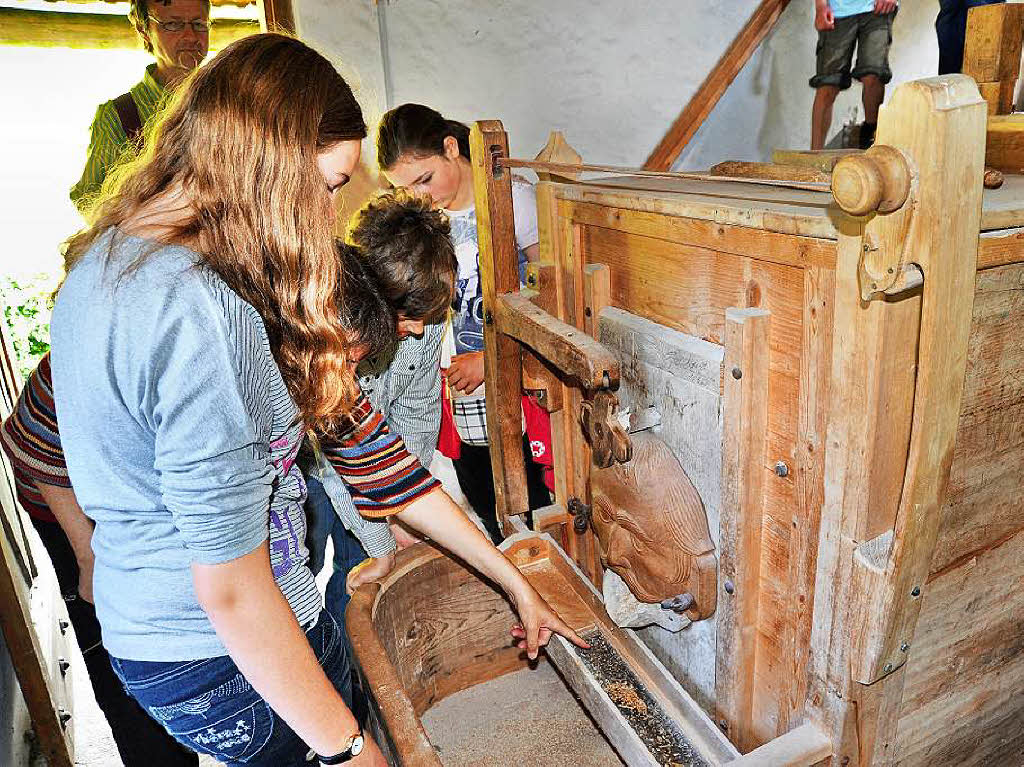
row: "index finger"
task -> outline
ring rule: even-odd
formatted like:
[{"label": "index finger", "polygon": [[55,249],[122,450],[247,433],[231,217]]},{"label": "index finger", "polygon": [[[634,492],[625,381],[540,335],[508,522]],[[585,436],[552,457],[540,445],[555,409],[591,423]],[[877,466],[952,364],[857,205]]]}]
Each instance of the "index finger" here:
[{"label": "index finger", "polygon": [[555,615],[549,628],[570,641],[577,646],[583,649],[589,649],[590,645],[584,640],[559,617]]}]

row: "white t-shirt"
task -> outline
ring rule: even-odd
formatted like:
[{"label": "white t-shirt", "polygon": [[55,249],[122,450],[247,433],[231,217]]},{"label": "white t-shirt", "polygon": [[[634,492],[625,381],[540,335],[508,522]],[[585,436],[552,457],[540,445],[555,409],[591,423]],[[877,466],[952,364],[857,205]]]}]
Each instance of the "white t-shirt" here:
[{"label": "white t-shirt", "polygon": [[[459,270],[457,278],[452,321],[454,348],[456,354],[483,350],[483,301],[479,275],[479,251],[475,205],[458,211],[445,211],[450,220],[451,234]],[[512,191],[515,235],[519,256],[520,282],[525,282],[526,259],[525,250],[539,241],[537,219],[536,194],[534,186],[527,180],[513,176]]]}]

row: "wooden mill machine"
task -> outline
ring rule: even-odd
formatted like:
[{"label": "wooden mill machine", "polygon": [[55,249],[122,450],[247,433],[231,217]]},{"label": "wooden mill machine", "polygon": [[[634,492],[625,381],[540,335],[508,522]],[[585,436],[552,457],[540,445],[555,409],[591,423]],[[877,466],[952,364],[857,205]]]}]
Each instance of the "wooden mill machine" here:
[{"label": "wooden mill machine", "polygon": [[[961,75],[922,80],[898,87],[880,117],[875,148],[842,159],[826,183],[794,180],[789,170],[776,167],[774,180],[610,171],[600,166],[542,164],[510,158],[500,122],[477,122],[472,135],[485,314],[487,400],[498,507],[508,532],[508,553],[577,629],[602,636],[671,717],[701,759],[693,764],[856,765],[1018,765],[1024,759],[1024,178],[1011,163],[1001,188],[983,190],[988,112],[974,79]],[[391,626],[372,659],[394,675],[385,679],[356,651],[371,685],[420,691],[399,701],[377,698],[378,714],[400,763],[435,763],[417,718],[433,700],[507,671],[519,661],[502,648],[501,631],[488,651],[453,642],[450,662],[427,679],[399,634],[405,625],[389,598],[401,576],[357,596],[352,625],[381,639],[381,625]],[[528,511],[521,449],[521,395],[525,390],[550,413],[556,468],[555,504],[532,513],[532,533],[522,516]],[[667,764],[657,760],[594,682],[572,646],[555,638],[549,654],[627,764]],[[525,287],[519,286],[509,179],[515,167],[533,167],[543,176],[537,188],[541,263],[531,265]],[[609,577],[625,584],[639,605],[675,615],[687,626],[621,629],[609,617]],[[600,178],[580,182],[567,174],[598,167]],[[414,741],[424,762],[400,754]]]}]

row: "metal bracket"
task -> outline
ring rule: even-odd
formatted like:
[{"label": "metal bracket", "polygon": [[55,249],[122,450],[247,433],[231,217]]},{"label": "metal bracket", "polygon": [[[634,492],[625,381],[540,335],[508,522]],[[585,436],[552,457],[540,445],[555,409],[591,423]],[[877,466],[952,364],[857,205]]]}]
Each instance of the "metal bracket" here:
[{"label": "metal bracket", "polygon": [[569,499],[567,509],[568,513],[573,517],[573,526],[575,531],[580,534],[585,533],[590,526],[592,514],[592,507],[584,503],[577,497],[574,496]]}]

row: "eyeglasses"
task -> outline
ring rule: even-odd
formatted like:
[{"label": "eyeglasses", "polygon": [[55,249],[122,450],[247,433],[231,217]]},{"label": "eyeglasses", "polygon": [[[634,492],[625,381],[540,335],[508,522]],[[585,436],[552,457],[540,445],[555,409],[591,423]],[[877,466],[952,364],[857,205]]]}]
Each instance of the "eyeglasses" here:
[{"label": "eyeglasses", "polygon": [[170,33],[179,33],[184,31],[186,27],[190,25],[193,31],[198,34],[208,33],[212,24],[212,20],[198,19],[194,19],[190,21],[163,21],[151,15],[148,17],[164,31]]}]

